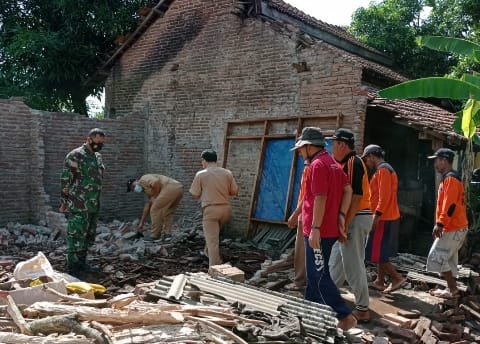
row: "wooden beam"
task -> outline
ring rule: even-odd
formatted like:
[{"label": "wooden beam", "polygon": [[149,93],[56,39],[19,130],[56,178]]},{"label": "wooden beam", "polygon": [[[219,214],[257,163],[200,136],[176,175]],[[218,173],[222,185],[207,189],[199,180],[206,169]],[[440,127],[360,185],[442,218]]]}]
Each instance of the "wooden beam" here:
[{"label": "wooden beam", "polygon": [[32,335],[33,333],[17,306],[15,302],[11,296],[7,294],[6,298],[7,304],[7,310],[8,314],[12,317],[13,320],[20,330],[22,334],[28,335]]}]

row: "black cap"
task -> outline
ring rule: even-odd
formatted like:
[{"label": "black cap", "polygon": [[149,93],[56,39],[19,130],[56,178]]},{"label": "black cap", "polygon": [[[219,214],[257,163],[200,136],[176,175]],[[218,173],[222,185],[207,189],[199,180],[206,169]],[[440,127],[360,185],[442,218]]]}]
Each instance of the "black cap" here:
[{"label": "black cap", "polygon": [[98,135],[98,136],[105,137],[105,131],[99,128],[94,128],[90,130],[88,134],[88,137],[94,137]]},{"label": "black cap", "polygon": [[438,158],[438,157],[447,159],[450,163],[452,163],[454,158],[455,153],[451,149],[445,148],[439,148],[433,155],[426,157],[429,159],[434,159]]},{"label": "black cap", "polygon": [[296,140],[295,146],[290,150],[295,150],[302,147],[307,144],[321,147],[325,147],[325,140],[320,128],[316,127],[307,127],[303,128],[301,136]]},{"label": "black cap", "polygon": [[134,178],[130,178],[129,180],[128,178],[127,185],[127,192],[130,192],[131,191],[130,187],[131,189],[131,185],[137,180]]},{"label": "black cap", "polygon": [[364,158],[370,154],[374,154],[375,155],[384,157],[385,153],[382,148],[379,145],[371,144],[365,147],[363,152],[361,158]]},{"label": "black cap", "polygon": [[204,150],[201,154],[201,158],[207,161],[208,162],[216,162],[217,160],[217,154],[214,150],[210,149],[206,149],[208,150]]},{"label": "black cap", "polygon": [[354,134],[351,130],[344,128],[339,128],[331,138],[330,136],[330,139],[347,142],[347,143],[352,144],[354,144]]}]

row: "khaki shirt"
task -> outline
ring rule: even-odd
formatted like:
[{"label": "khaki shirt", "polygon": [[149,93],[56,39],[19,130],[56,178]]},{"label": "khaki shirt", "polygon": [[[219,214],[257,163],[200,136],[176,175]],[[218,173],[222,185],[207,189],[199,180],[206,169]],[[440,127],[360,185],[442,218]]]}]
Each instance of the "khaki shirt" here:
[{"label": "khaki shirt", "polygon": [[211,205],[230,205],[230,196],[236,196],[238,193],[238,186],[230,170],[211,164],[204,169],[196,173],[196,174],[189,191],[194,196],[199,196],[201,201],[202,208]]},{"label": "khaki shirt", "polygon": [[160,192],[163,187],[168,184],[176,184],[181,185],[181,183],[172,178],[163,175],[157,174],[146,174],[141,177],[137,182],[143,187],[145,194],[149,197],[156,197]]}]

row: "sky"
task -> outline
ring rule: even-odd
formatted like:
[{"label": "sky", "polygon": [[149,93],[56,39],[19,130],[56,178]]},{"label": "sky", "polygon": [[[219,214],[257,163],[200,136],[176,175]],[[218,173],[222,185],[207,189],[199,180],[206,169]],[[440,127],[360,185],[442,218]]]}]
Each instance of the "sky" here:
[{"label": "sky", "polygon": [[329,24],[344,26],[350,25],[351,20],[351,16],[356,9],[360,7],[367,7],[371,1],[377,3],[380,1],[367,0],[292,0],[284,0],[284,1],[297,8],[309,15],[321,20]]}]

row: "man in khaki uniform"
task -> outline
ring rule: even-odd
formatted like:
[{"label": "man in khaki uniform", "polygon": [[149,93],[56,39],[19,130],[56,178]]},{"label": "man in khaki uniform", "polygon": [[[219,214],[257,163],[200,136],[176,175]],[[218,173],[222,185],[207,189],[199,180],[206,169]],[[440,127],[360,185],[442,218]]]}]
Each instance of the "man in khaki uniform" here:
[{"label": "man in khaki uniform", "polygon": [[215,151],[211,150],[204,150],[201,155],[203,170],[197,172],[191,186],[190,191],[194,199],[200,199],[203,216],[203,229],[206,243],[205,252],[209,259],[209,266],[222,264],[219,247],[219,236],[221,227],[231,218],[231,213],[230,196],[238,196],[238,186],[230,170],[217,166],[217,155]]},{"label": "man in khaki uniform", "polygon": [[133,191],[139,193],[144,192],[148,198],[148,202],[145,204],[141,218],[136,231],[142,232],[145,221],[149,213],[151,220],[151,232],[150,237],[146,237],[145,240],[154,240],[158,239],[163,235],[171,233],[173,215],[178,206],[183,195],[183,185],[179,182],[169,177],[158,174],[147,174],[142,176],[139,180],[133,179],[128,180],[127,185],[127,192]]}]

